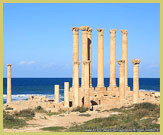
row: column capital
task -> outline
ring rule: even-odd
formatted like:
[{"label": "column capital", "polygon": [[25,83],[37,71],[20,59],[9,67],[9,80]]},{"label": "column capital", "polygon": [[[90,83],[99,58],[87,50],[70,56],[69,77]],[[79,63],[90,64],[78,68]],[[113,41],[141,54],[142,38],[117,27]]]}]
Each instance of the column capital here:
[{"label": "column capital", "polygon": [[117,61],[119,65],[121,65],[125,63],[125,60],[119,60]]},{"label": "column capital", "polygon": [[99,32],[103,32],[102,33],[104,32],[104,29],[100,28],[97,28],[98,33]]},{"label": "column capital", "polygon": [[80,62],[79,61],[75,61],[77,62],[74,62],[74,64],[78,64],[79,66]]},{"label": "column capital", "polygon": [[121,30],[119,31],[123,34],[128,34],[128,30]]},{"label": "column capital", "polygon": [[78,32],[79,31],[79,27],[72,27],[72,31]]},{"label": "column capital", "polygon": [[141,60],[139,59],[133,59],[130,61],[134,64],[132,65],[136,65],[140,64]]},{"label": "column capital", "polygon": [[11,64],[7,64],[7,66],[13,66]]},{"label": "column capital", "polygon": [[82,26],[79,28],[83,31],[88,31],[89,27],[90,26]]},{"label": "column capital", "polygon": [[89,27],[88,32],[88,34],[91,34],[92,30],[93,29]]},{"label": "column capital", "polygon": [[116,29],[110,29],[109,32],[112,33],[116,33]]}]

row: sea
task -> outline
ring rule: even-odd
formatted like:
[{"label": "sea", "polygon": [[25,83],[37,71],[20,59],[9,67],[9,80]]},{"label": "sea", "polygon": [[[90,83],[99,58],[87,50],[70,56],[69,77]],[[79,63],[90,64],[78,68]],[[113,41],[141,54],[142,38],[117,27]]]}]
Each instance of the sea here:
[{"label": "sea", "polygon": [[[60,102],[64,100],[64,82],[69,82],[70,88],[72,85],[72,78],[12,78],[12,101],[25,100],[29,99],[28,98],[28,95],[44,95],[48,97],[49,99],[53,99],[54,97],[54,85],[59,85],[60,87]],[[140,91],[160,91],[160,78],[139,78],[139,87]],[[6,103],[7,97],[7,78],[3,78],[3,103]],[[133,89],[133,78],[128,78],[128,84],[131,89],[131,92]],[[93,87],[96,87],[97,85],[97,78],[92,78],[92,83]],[[104,81],[105,87],[108,87],[109,85],[109,78],[105,78]],[[119,79],[117,77],[116,81],[118,87],[119,85]],[[79,84],[81,85],[81,77],[79,80]]]}]

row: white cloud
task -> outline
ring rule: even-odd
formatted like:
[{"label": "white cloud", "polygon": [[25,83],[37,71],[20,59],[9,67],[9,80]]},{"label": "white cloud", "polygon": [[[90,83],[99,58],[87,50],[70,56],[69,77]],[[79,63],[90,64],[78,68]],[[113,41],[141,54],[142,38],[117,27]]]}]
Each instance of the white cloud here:
[{"label": "white cloud", "polygon": [[20,60],[19,65],[28,65],[35,64],[35,61],[21,61]]}]

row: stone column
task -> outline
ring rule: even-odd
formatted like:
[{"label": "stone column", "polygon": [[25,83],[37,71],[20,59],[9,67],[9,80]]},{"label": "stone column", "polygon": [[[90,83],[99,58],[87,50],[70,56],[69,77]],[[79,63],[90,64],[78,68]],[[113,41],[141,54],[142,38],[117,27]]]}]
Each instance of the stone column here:
[{"label": "stone column", "polygon": [[82,31],[82,66],[81,64],[82,68],[82,72],[81,75],[82,73],[81,83],[81,87],[84,87],[85,79],[85,73],[84,68],[85,70],[83,62],[88,60],[88,31],[89,27],[87,26],[81,26],[80,28]]},{"label": "stone column", "polygon": [[84,96],[85,94],[84,98],[85,96],[84,106],[89,108],[90,106],[90,93],[89,80],[89,67],[90,61],[86,60],[88,61],[84,61],[83,63],[85,68],[84,72],[85,70],[85,77],[84,90],[84,94],[85,92]]},{"label": "stone column", "polygon": [[59,85],[55,85],[55,103],[59,103]]},{"label": "stone column", "polygon": [[127,38],[128,32],[128,30],[120,30],[122,34],[122,60],[125,60],[125,87],[128,88],[128,42],[127,44],[128,40],[128,36]]},{"label": "stone column", "polygon": [[108,32],[110,32],[110,84],[109,89],[112,90],[114,88],[116,88],[116,29],[112,29]]},{"label": "stone column", "polygon": [[120,100],[123,106],[124,103],[125,97],[125,60],[118,60],[119,68],[119,94]]},{"label": "stone column", "polygon": [[88,60],[90,61],[89,68],[89,84],[91,88],[92,86],[92,38],[91,34],[92,32],[92,28],[89,28],[88,31]]},{"label": "stone column", "polygon": [[134,59],[132,60],[133,66],[133,103],[138,103],[139,93],[139,66],[140,60],[138,59]]},{"label": "stone column", "polygon": [[79,28],[77,27],[72,27],[73,37],[73,77],[72,88],[74,85],[74,81],[75,81],[74,76],[75,72],[74,74],[75,71],[75,69],[74,65],[75,67],[74,63],[79,61]]},{"label": "stone column", "polygon": [[79,66],[80,62],[79,61],[75,61],[77,62],[74,62],[74,95],[73,93],[74,97],[74,105],[75,107],[79,106]]},{"label": "stone column", "polygon": [[11,103],[11,64],[7,64],[7,103]]},{"label": "stone column", "polygon": [[104,88],[104,54],[103,39],[103,35],[104,29],[97,29],[98,33],[98,75],[97,88],[95,89],[99,90],[100,89],[101,91],[101,88]]},{"label": "stone column", "polygon": [[64,82],[64,107],[67,108],[69,107],[69,82]]}]

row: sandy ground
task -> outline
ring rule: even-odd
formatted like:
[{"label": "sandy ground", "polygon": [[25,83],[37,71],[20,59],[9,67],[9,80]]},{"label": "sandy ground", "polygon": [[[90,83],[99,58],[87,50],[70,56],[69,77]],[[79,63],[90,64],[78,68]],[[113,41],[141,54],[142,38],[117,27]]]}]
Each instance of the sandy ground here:
[{"label": "sandy ground", "polygon": [[67,128],[72,126],[76,124],[81,124],[89,120],[96,118],[101,118],[110,116],[112,114],[119,114],[116,112],[101,112],[93,111],[95,112],[91,112],[81,113],[84,114],[88,114],[88,113],[92,116],[79,116],[80,113],[78,112],[65,113],[64,114],[48,116],[45,114],[41,113],[37,113],[35,117],[31,120],[27,121],[27,122],[29,125],[23,128],[17,129],[4,129],[4,132],[47,132],[42,130],[41,129],[41,128],[53,126],[62,126]]}]

